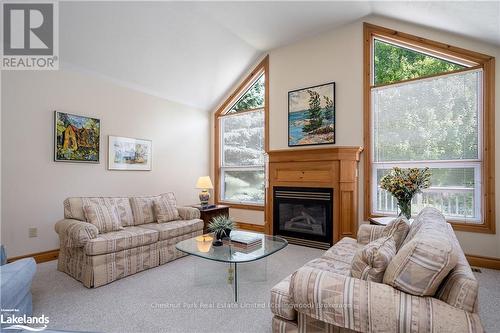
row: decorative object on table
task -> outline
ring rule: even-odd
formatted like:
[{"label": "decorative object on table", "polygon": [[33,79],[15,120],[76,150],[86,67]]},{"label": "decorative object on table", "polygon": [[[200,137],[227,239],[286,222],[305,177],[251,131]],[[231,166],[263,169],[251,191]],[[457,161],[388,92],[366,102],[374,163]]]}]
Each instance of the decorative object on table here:
[{"label": "decorative object on table", "polygon": [[152,170],[152,141],[150,140],[138,139],[125,137],[113,136],[108,136],[108,170],[125,170],[148,171]]},{"label": "decorative object on table", "polygon": [[236,231],[230,235],[230,241],[236,245],[241,244],[239,245],[251,246],[262,242],[262,236],[258,234],[250,232],[240,231]]},{"label": "decorative object on table", "polygon": [[423,169],[415,168],[404,168],[394,167],[390,172],[383,177],[380,182],[380,187],[393,195],[397,199],[400,212],[399,216],[404,215],[407,219],[411,219],[411,202],[413,198],[417,193],[421,193],[422,190],[430,187],[431,183],[431,173],[428,167]]},{"label": "decorative object on table", "polygon": [[296,90],[288,92],[288,147],[297,146],[327,144],[335,144],[335,82],[325,84]]},{"label": "decorative object on table", "polygon": [[54,111],[54,161],[61,162],[74,162],[99,163],[100,141],[100,120],[95,118]]},{"label": "decorative object on table", "polygon": [[234,224],[233,220],[229,217],[224,215],[220,215],[213,218],[208,227],[209,230],[214,233],[215,239],[216,239],[213,244],[215,246],[219,246],[223,245],[222,239],[225,237],[229,237],[231,232],[234,228]]},{"label": "decorative object on table", "polygon": [[213,209],[218,207],[217,205],[213,204],[210,204],[206,205],[196,205],[192,206],[194,207],[200,210],[200,211],[204,210],[208,210]]},{"label": "decorative object on table", "polygon": [[213,205],[215,207],[209,207],[212,205],[205,206],[198,205],[194,205],[191,207],[197,208],[200,212],[200,217],[204,222],[204,233],[205,233],[209,232],[208,227],[208,226],[214,217],[222,215],[225,216],[229,216],[229,206],[221,205]]},{"label": "decorative object on table", "polygon": [[213,237],[212,237],[209,235],[204,235],[196,237],[198,251],[202,252],[203,253],[208,253],[210,250],[212,245]]},{"label": "decorative object on table", "polygon": [[262,240],[263,236],[260,234],[238,230],[238,231],[232,231],[230,237],[224,239],[222,243],[229,245],[237,251],[245,253],[250,253],[257,250],[261,248],[263,244]]},{"label": "decorative object on table", "polygon": [[213,185],[211,180],[209,176],[201,176],[203,177],[199,177],[196,184],[196,188],[202,190],[199,195],[199,197],[200,203],[202,207],[207,206],[209,201],[210,197],[209,189],[213,189]]}]

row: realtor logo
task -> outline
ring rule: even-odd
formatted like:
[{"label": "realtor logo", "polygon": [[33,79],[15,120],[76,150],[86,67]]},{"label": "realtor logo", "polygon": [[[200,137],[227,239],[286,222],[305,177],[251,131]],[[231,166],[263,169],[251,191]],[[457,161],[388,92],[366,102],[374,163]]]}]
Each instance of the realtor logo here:
[{"label": "realtor logo", "polygon": [[22,70],[49,70],[58,69],[58,10],[56,2],[33,3],[26,3],[13,2],[9,3],[3,3],[2,7],[3,29],[3,45],[1,69]]}]

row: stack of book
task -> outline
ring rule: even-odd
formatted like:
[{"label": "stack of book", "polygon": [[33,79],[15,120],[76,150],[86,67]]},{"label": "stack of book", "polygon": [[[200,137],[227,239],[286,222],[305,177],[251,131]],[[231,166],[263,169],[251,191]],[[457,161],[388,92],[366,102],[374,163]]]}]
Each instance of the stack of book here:
[{"label": "stack of book", "polygon": [[239,232],[232,232],[230,235],[230,240],[228,239],[224,240],[224,243],[229,244],[235,249],[241,252],[245,252],[247,253],[252,252],[262,247],[262,237],[258,235],[252,233],[248,233],[237,231]]}]

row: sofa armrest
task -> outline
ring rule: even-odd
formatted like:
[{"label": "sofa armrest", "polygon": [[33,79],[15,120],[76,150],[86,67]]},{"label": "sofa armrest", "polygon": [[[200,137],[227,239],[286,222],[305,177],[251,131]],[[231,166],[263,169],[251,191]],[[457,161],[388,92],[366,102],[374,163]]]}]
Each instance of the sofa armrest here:
[{"label": "sofa armrest", "polygon": [[182,220],[188,220],[199,219],[201,215],[200,216],[200,212],[197,208],[191,207],[178,207],[177,209]]},{"label": "sofa armrest", "polygon": [[384,231],[385,227],[385,226],[374,225],[366,224],[361,224],[358,230],[357,237],[358,244],[365,245],[381,237],[382,237],[382,232]]},{"label": "sofa armrest", "polygon": [[478,314],[467,312],[451,306],[444,302],[431,297],[422,297],[410,295],[395,289],[388,285],[358,279],[308,267],[302,267],[292,275],[289,291],[293,306],[298,312],[335,326],[361,332],[393,332],[404,327],[403,331],[414,332],[483,332]]},{"label": "sofa armrest", "polygon": [[96,238],[99,233],[98,228],[94,225],[90,223],[72,219],[64,219],[56,223],[55,230],[59,235],[65,247],[81,247],[85,245],[90,239]]}]

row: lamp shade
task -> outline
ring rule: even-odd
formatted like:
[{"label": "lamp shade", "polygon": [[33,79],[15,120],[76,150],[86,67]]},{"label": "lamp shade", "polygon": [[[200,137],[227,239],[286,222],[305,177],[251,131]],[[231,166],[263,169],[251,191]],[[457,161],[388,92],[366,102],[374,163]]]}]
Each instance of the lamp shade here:
[{"label": "lamp shade", "polygon": [[213,189],[213,185],[211,180],[209,176],[202,176],[201,178],[200,176],[196,184],[196,188],[201,189]]}]

